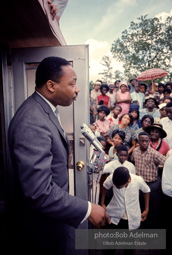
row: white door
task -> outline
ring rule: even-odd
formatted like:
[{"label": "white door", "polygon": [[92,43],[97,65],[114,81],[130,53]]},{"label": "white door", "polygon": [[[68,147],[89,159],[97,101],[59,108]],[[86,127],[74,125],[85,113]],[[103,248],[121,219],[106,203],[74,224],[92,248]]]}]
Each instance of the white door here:
[{"label": "white door", "polygon": [[[82,45],[84,46],[72,46],[52,47],[17,49],[12,49],[12,58],[13,84],[12,89],[14,113],[25,99],[34,92],[35,84],[35,73],[37,65],[46,57],[51,56],[56,56],[64,58],[71,62],[77,74],[77,84],[80,89],[80,92],[76,102],[75,102],[69,107],[60,107],[61,122],[69,138],[71,146],[70,165],[69,173],[70,177],[70,192],[81,198],[88,200],[88,178],[86,165],[88,161],[89,154],[88,149],[88,141],[80,141],[81,131],[80,126],[84,123],[89,124],[89,91],[88,68],[88,46]],[[77,170],[76,163],[80,161],[84,161],[85,165],[82,171]]]}]

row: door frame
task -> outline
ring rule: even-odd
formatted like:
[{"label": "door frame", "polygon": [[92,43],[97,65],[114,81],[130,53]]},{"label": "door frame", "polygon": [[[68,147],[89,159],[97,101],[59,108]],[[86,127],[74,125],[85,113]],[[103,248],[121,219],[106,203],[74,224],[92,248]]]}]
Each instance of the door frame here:
[{"label": "door frame", "polygon": [[[83,199],[88,200],[88,184],[87,167],[87,163],[89,159],[89,145],[86,140],[84,146],[80,141],[81,135],[80,126],[84,123],[89,124],[89,73],[88,66],[89,68],[88,49],[89,51],[88,45],[79,45],[75,46],[69,46],[47,47],[35,48],[13,49],[11,51],[11,62],[12,74],[8,72],[5,76],[5,83],[4,81],[5,93],[4,95],[9,105],[5,105],[6,129],[6,133],[8,128],[10,121],[13,115],[21,104],[27,97],[26,77],[25,72],[25,63],[37,63],[41,62],[43,58],[50,56],[56,56],[61,57],[73,62],[73,67],[77,74],[77,82],[80,92],[76,102],[75,101],[73,105],[74,119],[74,156],[75,190],[75,195]],[[81,161],[85,162],[85,168],[81,171],[76,170],[76,162]]]}]

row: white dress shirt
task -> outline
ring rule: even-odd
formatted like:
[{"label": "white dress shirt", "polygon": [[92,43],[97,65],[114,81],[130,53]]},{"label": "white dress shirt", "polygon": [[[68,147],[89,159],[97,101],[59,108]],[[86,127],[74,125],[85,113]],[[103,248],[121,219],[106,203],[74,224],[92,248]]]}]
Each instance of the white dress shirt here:
[{"label": "white dress shirt", "polygon": [[162,124],[164,130],[166,131],[167,135],[164,139],[164,141],[166,141],[169,145],[172,150],[172,121],[167,117],[165,117],[160,120],[160,124]]},{"label": "white dress shirt", "polygon": [[106,208],[106,210],[111,219],[111,222],[117,226],[120,220],[123,216],[125,212],[127,213],[129,228],[130,230],[139,228],[141,220],[141,212],[139,200],[139,192],[140,190],[145,193],[149,193],[150,189],[148,185],[146,184],[141,176],[133,175],[135,174],[130,174],[131,180],[127,187],[125,188],[117,189],[113,183],[112,180],[113,173],[107,177],[108,178],[104,181],[103,186],[107,189],[111,189],[109,188],[113,187],[113,196],[110,202]]},{"label": "white dress shirt", "polygon": [[144,93],[138,92],[138,93],[134,91],[135,92],[133,92],[130,94],[132,99],[132,102],[136,100],[137,102],[138,100],[140,108],[138,109],[143,109],[143,104],[145,100],[145,96]]},{"label": "white dress shirt", "polygon": [[172,197],[172,156],[170,156],[170,158],[169,156],[165,162],[163,169],[162,178],[162,190],[165,195]]},{"label": "white dress shirt", "polygon": [[108,173],[113,174],[114,170],[119,167],[126,167],[130,173],[135,174],[135,166],[130,162],[126,160],[123,164],[120,163],[118,159],[111,161],[105,164],[105,166],[103,170],[103,174],[106,173]]}]

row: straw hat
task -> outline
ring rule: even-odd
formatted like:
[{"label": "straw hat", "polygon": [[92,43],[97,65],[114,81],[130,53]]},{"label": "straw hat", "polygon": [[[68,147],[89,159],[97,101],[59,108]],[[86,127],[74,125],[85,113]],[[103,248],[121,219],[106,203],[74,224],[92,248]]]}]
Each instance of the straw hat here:
[{"label": "straw hat", "polygon": [[154,128],[158,129],[159,130],[161,134],[161,138],[165,138],[167,135],[167,134],[163,129],[161,124],[158,124],[154,123],[154,124],[150,126],[145,128],[145,131],[149,133],[150,135],[150,131]]}]

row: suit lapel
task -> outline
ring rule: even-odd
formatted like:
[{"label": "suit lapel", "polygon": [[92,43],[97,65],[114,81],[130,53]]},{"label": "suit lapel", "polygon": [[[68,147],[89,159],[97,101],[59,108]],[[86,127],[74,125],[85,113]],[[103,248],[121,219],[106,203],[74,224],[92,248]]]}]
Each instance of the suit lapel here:
[{"label": "suit lapel", "polygon": [[59,122],[57,117],[55,115],[50,107],[44,99],[35,92],[34,91],[33,95],[32,95],[35,100],[41,105],[44,110],[49,116],[50,120],[52,121],[59,131],[62,137],[67,144],[69,148],[69,141],[62,128]]}]

